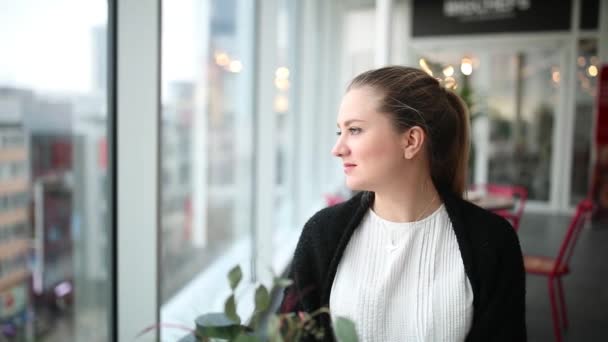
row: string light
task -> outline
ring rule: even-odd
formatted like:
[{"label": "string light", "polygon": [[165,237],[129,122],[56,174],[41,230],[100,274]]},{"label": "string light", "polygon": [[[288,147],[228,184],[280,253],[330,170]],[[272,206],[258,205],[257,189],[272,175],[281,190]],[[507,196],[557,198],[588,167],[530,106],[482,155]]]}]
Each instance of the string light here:
[{"label": "string light", "polygon": [[219,52],[215,53],[215,61],[217,65],[224,67],[225,67],[231,64],[230,58],[226,53],[222,52]]},{"label": "string light", "polygon": [[237,60],[234,60],[230,62],[229,71],[233,72],[234,73],[239,73],[242,69],[243,66],[241,62]]},{"label": "string light", "polygon": [[598,74],[598,68],[594,65],[590,65],[587,69],[587,74],[592,77],[596,77]]},{"label": "string light", "polygon": [[472,62],[470,58],[465,57],[465,58],[462,59],[461,64],[461,72],[465,75],[471,75],[472,71]]},{"label": "string light", "polygon": [[454,70],[453,66],[449,65],[443,69],[443,74],[447,77],[449,77],[453,76],[454,72]]},{"label": "string light", "polygon": [[425,59],[420,57],[419,64],[423,71],[424,71],[431,76],[433,76],[433,72],[432,71],[428,65]]}]

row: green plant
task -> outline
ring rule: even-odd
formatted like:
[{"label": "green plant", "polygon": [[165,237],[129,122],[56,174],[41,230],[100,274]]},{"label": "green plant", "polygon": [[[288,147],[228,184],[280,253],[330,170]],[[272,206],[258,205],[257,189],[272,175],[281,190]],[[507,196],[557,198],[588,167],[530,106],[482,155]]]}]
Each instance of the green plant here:
[{"label": "green plant", "polygon": [[[189,341],[197,341],[204,342],[218,340],[237,342],[272,342],[297,341],[305,335],[311,336],[316,339],[322,339],[325,333],[331,333],[325,331],[317,325],[316,317],[322,314],[329,314],[328,308],[321,308],[311,313],[304,312],[280,314],[271,314],[267,312],[270,308],[271,300],[270,293],[286,288],[292,284],[291,280],[274,276],[271,292],[263,285],[259,285],[255,292],[255,307],[248,324],[244,324],[237,312],[237,305],[235,295],[235,291],[242,279],[242,272],[240,266],[236,266],[228,272],[228,279],[231,291],[230,296],[226,299],[223,312],[208,313],[198,317],[195,322],[196,328],[192,335],[187,336]],[[337,338],[340,342],[358,342],[354,322],[342,317],[337,317],[334,323],[334,331]],[[262,324],[261,319],[266,314],[268,318],[266,326]]]}]

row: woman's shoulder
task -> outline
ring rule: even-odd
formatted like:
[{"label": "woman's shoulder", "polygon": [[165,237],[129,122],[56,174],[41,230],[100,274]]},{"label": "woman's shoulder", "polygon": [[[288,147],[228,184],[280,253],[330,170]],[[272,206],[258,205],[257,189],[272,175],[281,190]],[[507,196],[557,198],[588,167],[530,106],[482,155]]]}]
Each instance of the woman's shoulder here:
[{"label": "woman's shoulder", "polygon": [[[312,264],[319,268],[321,264],[327,265],[333,256],[348,229],[359,223],[360,219],[366,211],[365,206],[365,198],[364,194],[358,194],[346,201],[320,210],[310,217],[304,226],[297,245],[294,256],[294,266],[302,272],[302,268],[312,267]],[[316,261],[311,263],[311,259]]]},{"label": "woman's shoulder", "polygon": [[486,247],[497,248],[506,245],[513,247],[519,247],[517,235],[510,222],[503,217],[495,213],[482,208],[471,202],[461,198],[452,201],[452,207],[453,216],[457,216],[456,220],[468,234],[472,242]]},{"label": "woman's shoulder", "polygon": [[350,224],[354,222],[350,221],[357,216],[359,216],[368,209],[366,193],[360,192],[343,202],[323,208],[310,217],[304,226],[302,234],[311,234],[315,235],[322,234],[324,235],[341,232]]}]

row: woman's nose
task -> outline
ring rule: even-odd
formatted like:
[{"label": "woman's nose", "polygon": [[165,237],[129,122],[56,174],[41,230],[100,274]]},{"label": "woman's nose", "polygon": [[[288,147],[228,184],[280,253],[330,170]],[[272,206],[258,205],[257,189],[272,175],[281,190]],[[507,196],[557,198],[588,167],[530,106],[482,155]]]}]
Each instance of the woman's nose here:
[{"label": "woman's nose", "polygon": [[343,143],[341,138],[338,138],[335,144],[332,149],[332,154],[337,157],[341,157],[347,154],[348,153],[348,149],[346,145]]}]

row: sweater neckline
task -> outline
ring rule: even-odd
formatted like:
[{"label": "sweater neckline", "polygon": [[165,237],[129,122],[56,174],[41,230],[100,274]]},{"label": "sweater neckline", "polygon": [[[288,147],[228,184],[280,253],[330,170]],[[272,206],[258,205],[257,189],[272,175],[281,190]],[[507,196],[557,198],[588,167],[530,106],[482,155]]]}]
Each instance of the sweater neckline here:
[{"label": "sweater neckline", "polygon": [[381,223],[385,227],[391,230],[405,229],[409,229],[418,228],[423,226],[433,220],[441,213],[444,208],[444,204],[443,203],[429,215],[417,221],[403,222],[392,221],[384,218],[379,215],[373,210],[371,206],[369,207],[369,211],[372,218]]}]

